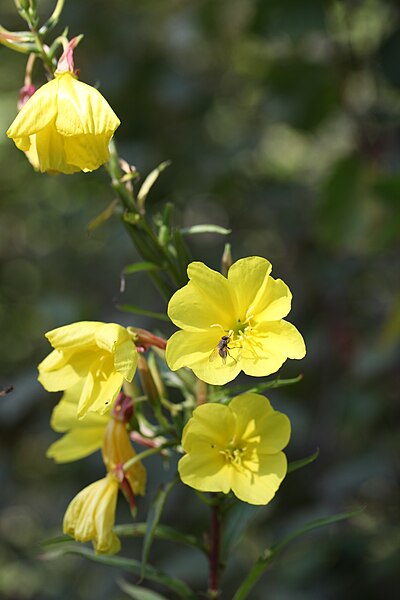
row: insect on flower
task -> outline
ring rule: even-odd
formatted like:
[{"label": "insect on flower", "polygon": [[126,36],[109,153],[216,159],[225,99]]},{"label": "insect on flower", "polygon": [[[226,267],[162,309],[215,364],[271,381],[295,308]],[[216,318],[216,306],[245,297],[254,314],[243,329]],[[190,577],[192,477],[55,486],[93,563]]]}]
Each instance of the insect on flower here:
[{"label": "insect on flower", "polygon": [[228,345],[231,340],[234,331],[229,331],[229,335],[223,335],[217,345],[212,352],[209,358],[209,361],[212,362],[220,356],[222,359],[223,366],[224,364],[225,366],[228,355],[236,364],[237,360],[228,352],[233,348]]}]

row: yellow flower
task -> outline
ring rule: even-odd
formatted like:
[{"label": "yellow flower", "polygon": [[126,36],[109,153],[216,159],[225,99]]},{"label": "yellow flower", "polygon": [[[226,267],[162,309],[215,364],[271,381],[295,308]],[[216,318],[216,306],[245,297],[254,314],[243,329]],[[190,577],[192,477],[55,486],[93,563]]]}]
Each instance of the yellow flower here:
[{"label": "yellow flower", "polygon": [[175,333],[167,342],[166,359],[169,366],[173,371],[183,367],[190,367],[198,378],[210,384],[221,385],[231,381],[243,370],[246,374],[260,377],[276,372],[288,358],[300,359],[305,356],[304,339],[294,326],[283,319],[290,311],[292,295],[287,285],[281,280],[270,277],[272,266],[266,259],[259,257],[249,257],[237,261],[229,269],[227,278],[200,262],[192,262],[188,268],[189,283],[173,295],[168,306],[168,317],[182,330]]},{"label": "yellow flower", "polygon": [[120,541],[112,530],[114,525],[116,505],[119,486],[118,482],[111,473],[104,478],[95,482],[80,491],[70,503],[64,516],[63,527],[64,533],[70,535],[80,542],[92,541],[97,554],[114,554],[120,550]]},{"label": "yellow flower", "polygon": [[179,461],[178,468],[181,479],[186,484],[201,491],[229,493],[230,489],[242,501],[258,505],[264,505],[271,501],[285,476],[287,471],[287,463],[285,455],[281,451],[288,443],[290,436],[290,422],[286,415],[273,410],[268,400],[263,396],[250,392],[233,398],[229,405],[210,403],[201,405],[195,409],[183,432],[182,445],[187,454]]},{"label": "yellow flower", "polygon": [[69,174],[80,171],[93,171],[108,160],[109,156],[108,146],[112,136],[119,125],[120,121],[102,95],[94,88],[77,80],[76,76],[69,71],[55,73],[55,78],[38,89],[22,108],[7,132],[8,137],[12,138],[19,149],[27,153],[34,165],[37,159],[41,172],[60,172]]},{"label": "yellow flower", "polygon": [[88,411],[92,411],[104,414],[113,403],[117,396],[124,381],[130,382],[134,375],[137,363],[137,351],[131,337],[126,328],[112,323],[107,324],[99,322],[78,322],[49,331],[46,336],[55,349],[39,364],[39,380],[47,391],[64,391],[81,382],[82,390],[79,399],[77,413],[78,417],[83,418]]},{"label": "yellow flower", "polygon": [[83,419],[77,419],[77,409],[83,386],[82,381],[65,391],[60,401],[53,410],[51,420],[51,426],[55,432],[65,433],[62,437],[51,445],[48,449],[46,454],[48,458],[52,458],[58,463],[64,463],[78,460],[87,456],[100,449],[102,444],[105,431],[111,417],[109,413],[102,415],[92,412],[87,413]]},{"label": "yellow flower", "polygon": [[[121,466],[136,455],[131,443],[124,420],[119,420],[113,417],[108,424],[104,435],[102,448],[103,460],[107,468],[107,472],[120,472]],[[123,473],[125,482],[129,487],[129,491],[123,479],[121,483],[123,492],[127,492],[129,497],[131,491],[135,495],[145,495],[146,471],[142,463],[139,461]]]}]

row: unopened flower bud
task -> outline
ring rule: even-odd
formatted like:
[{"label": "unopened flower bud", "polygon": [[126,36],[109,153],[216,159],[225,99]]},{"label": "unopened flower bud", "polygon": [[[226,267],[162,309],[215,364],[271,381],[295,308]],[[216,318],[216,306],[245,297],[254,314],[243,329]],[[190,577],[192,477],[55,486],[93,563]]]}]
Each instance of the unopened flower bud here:
[{"label": "unopened flower bud", "polygon": [[155,335],[148,331],[140,328],[128,327],[127,329],[131,334],[137,347],[138,351],[147,351],[151,347],[159,348],[165,351],[166,347],[166,340],[160,337]]},{"label": "unopened flower bud", "polygon": [[160,403],[160,395],[151,373],[146,359],[142,354],[138,353],[138,371],[140,380],[144,393],[148,399],[151,404],[156,405]]}]

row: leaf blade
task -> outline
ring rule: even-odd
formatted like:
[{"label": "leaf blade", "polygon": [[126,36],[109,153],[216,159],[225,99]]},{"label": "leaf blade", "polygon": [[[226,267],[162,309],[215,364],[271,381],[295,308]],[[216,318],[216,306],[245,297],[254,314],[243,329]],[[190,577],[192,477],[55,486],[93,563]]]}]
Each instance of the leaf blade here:
[{"label": "leaf blade", "polygon": [[143,543],[142,554],[142,563],[143,575],[144,577],[144,572],[149,556],[153,540],[155,536],[155,530],[159,522],[166,501],[169,494],[177,482],[177,477],[168,483],[161,485],[150,507],[148,514],[146,530]]},{"label": "leaf blade", "polygon": [[118,304],[117,307],[120,311],[128,312],[160,320],[167,322],[170,322],[168,316],[162,313],[147,310],[132,304]]},{"label": "leaf blade", "polygon": [[317,450],[311,455],[302,459],[289,463],[288,466],[287,472],[288,474],[296,471],[313,462],[318,458],[319,454],[319,450],[317,447]]},{"label": "leaf blade", "polygon": [[290,542],[306,533],[318,528],[342,521],[350,518],[360,513],[364,508],[349,512],[341,513],[328,517],[313,520],[297,530],[289,534],[279,542],[273,545],[270,549],[266,549],[257,561],[247,576],[234,595],[233,600],[245,600],[251,590],[271,563],[285,548]]},{"label": "leaf blade", "polygon": [[[98,563],[122,569],[132,573],[140,577],[142,572],[142,566],[139,561],[119,556],[101,555],[96,555],[93,551],[86,547],[78,546],[76,543],[61,545],[58,549],[51,550],[41,556],[42,559],[49,560],[61,557],[70,554],[80,555]],[[167,588],[173,591],[183,600],[196,600],[197,596],[192,591],[183,581],[169,576],[162,571],[150,565],[146,565],[144,577],[149,580],[163,585]]]}]

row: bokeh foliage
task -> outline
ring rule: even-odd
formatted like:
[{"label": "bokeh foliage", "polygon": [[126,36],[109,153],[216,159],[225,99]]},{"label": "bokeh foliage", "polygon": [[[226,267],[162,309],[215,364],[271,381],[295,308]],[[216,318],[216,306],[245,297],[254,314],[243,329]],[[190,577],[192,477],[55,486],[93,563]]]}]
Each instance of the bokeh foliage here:
[{"label": "bokeh foliage", "polygon": [[[300,385],[269,392],[274,407],[288,413],[294,424],[289,456],[293,461],[320,448],[318,462],[288,477],[272,506],[256,511],[244,508],[234,528],[246,518],[256,516],[225,577],[226,596],[269,542],[303,520],[366,505],[364,512],[350,522],[312,534],[293,545],[254,591],[254,599],[387,598],[397,586],[400,543],[399,510],[399,376],[396,366],[400,328],[399,259],[400,144],[399,8],[390,0],[326,1],[320,0],[195,0],[191,1],[67,0],[63,18],[72,35],[86,34],[75,56],[84,81],[98,85],[123,122],[116,136],[121,155],[145,174],[163,160],[173,160],[149,196],[148,205],[155,214],[165,200],[176,204],[175,220],[183,226],[209,222],[231,228],[234,259],[254,253],[271,259],[275,273],[290,285],[295,299],[291,319],[305,336],[309,352],[303,363],[284,366],[282,376],[305,375]],[[119,291],[119,273],[136,257],[117,219],[112,219],[89,236],[85,226],[114,199],[105,172],[56,177],[34,174],[22,155],[4,135],[0,139],[0,258],[1,383],[17,389],[0,403],[1,454],[0,463],[0,596],[14,600],[121,598],[112,572],[75,558],[51,563],[37,562],[39,540],[59,531],[64,507],[80,487],[95,479],[101,468],[96,458],[59,468],[43,457],[47,446],[54,438],[47,424],[54,399],[38,388],[34,367],[48,350],[42,333],[53,327],[79,319],[114,320],[133,325],[132,318],[115,310],[118,302],[131,302],[155,310],[165,310],[144,274],[128,277],[125,293]],[[24,71],[24,57],[0,47],[0,130],[5,131],[13,118]],[[150,558],[159,566],[184,576],[189,583],[200,586],[207,567],[194,556],[161,545]],[[200,506],[186,506],[183,485],[167,505],[166,522],[180,520],[184,529],[198,515],[197,529],[205,527],[207,516]],[[209,234],[191,238],[193,256],[218,269],[225,239]],[[21,27],[11,0],[2,2],[0,22],[9,29]],[[157,327],[167,336],[173,329],[136,318],[134,324]],[[53,2],[37,2],[46,18]],[[138,544],[126,545],[126,553],[139,554]],[[38,84],[45,81],[39,67],[34,74]],[[123,506],[119,522],[129,518]],[[156,480],[157,463],[150,462]]]}]

